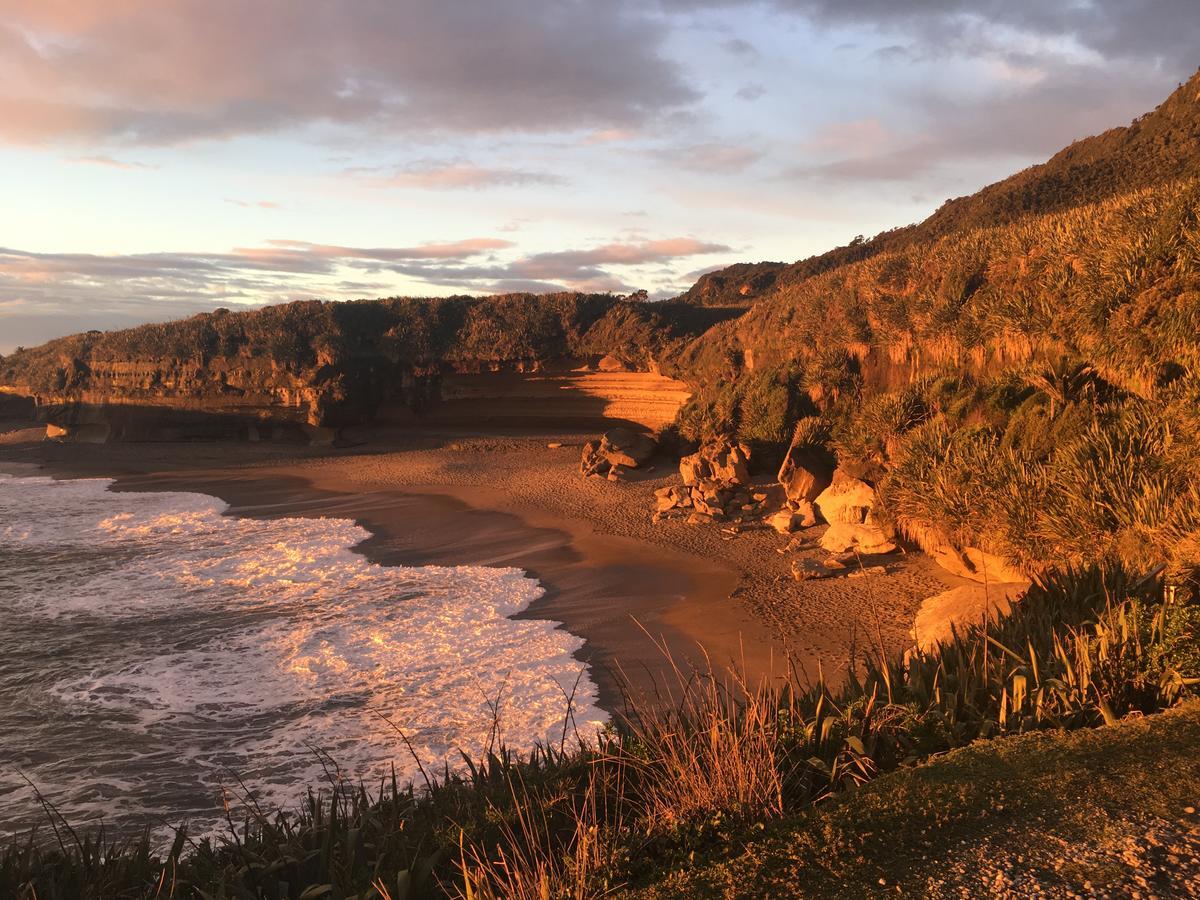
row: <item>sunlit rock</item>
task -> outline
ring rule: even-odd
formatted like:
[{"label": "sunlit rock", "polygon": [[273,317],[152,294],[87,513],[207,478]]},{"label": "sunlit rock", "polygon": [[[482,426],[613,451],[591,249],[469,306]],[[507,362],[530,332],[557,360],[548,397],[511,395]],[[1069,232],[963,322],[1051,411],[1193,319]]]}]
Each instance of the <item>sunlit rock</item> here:
[{"label": "sunlit rock", "polygon": [[971,624],[978,624],[1008,613],[1013,603],[1028,590],[1029,581],[1011,583],[994,583],[987,585],[964,585],[926,599],[918,611],[912,633],[918,647],[927,650],[939,643],[949,640],[955,627],[960,632]]}]

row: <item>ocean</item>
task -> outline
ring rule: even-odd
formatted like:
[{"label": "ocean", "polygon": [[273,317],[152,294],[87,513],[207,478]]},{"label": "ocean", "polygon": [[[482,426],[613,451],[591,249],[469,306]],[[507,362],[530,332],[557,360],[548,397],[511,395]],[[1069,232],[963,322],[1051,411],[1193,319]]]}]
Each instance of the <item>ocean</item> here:
[{"label": "ocean", "polygon": [[401,781],[420,779],[413,752],[430,771],[478,753],[497,737],[514,750],[591,734],[607,720],[588,675],[573,654],[583,642],[549,621],[511,619],[543,593],[539,584],[518,568],[378,566],[353,550],[369,533],[351,521],[337,518],[247,518],[225,515],[226,503],[208,495],[178,492],[113,493],[107,480],[0,476],[0,836],[48,825],[45,800],[75,828],[104,823],[109,836],[133,835],[148,826],[159,835],[186,821],[193,836],[222,831],[227,801],[238,809],[248,789],[263,809],[294,809],[310,789],[327,789],[336,782],[377,786],[395,770]]}]

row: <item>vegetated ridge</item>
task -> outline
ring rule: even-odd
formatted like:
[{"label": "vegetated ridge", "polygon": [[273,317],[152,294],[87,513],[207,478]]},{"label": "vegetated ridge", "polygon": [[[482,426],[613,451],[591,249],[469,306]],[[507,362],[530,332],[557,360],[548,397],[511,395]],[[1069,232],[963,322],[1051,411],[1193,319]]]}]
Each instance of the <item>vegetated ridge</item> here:
[{"label": "vegetated ridge", "polygon": [[1062,210],[1200,172],[1200,118],[1196,114],[1200,76],[1193,76],[1156,109],[1136,118],[1131,124],[1074,142],[1046,162],[1028,168],[971,195],[948,200],[924,222],[885,231],[868,240],[861,240],[791,264],[772,262],[736,264],[703,276],[678,300],[705,305],[745,305],[769,295],[773,288],[790,285],[845,264],[862,260],[886,250],[896,250],[958,231],[1007,224],[1025,216]]},{"label": "vegetated ridge", "polygon": [[[131,434],[153,433],[155,424],[172,423],[176,433],[218,436],[244,435],[247,421],[277,422],[328,429],[371,421],[383,404],[398,403],[418,411],[439,398],[439,380],[444,374],[501,371],[533,372],[595,362],[605,357],[624,367],[646,371],[667,348],[699,334],[731,313],[725,310],[651,304],[609,295],[559,294],[512,294],[492,297],[398,298],[341,303],[305,301],[240,312],[220,310],[179,321],[103,333],[95,331],[62,338],[0,358],[0,390],[37,399],[40,419],[62,426],[105,423]],[[139,412],[143,424],[126,429],[122,419]]]}]

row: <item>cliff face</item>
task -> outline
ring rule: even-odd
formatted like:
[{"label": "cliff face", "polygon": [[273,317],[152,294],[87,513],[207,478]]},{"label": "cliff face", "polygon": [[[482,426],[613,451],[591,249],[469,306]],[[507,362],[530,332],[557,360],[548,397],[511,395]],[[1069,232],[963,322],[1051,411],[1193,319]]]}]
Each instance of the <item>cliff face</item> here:
[{"label": "cliff face", "polygon": [[[503,372],[515,386],[538,373],[598,370],[651,373],[659,356],[733,313],[680,306],[656,307],[603,295],[510,295],[492,298],[398,299],[342,304],[305,302],[240,313],[220,311],[182,321],[115,332],[74,335],[0,360],[0,392],[33,399],[38,417],[62,438],[89,440],[302,437],[327,441],[339,427],[371,421],[383,409],[426,415],[454,396],[453,378]],[[603,387],[580,376],[557,387],[589,400],[574,411],[596,410],[596,418],[610,414],[629,385]],[[673,416],[678,398],[667,415],[645,397],[648,419],[629,418],[636,405],[625,403],[621,417],[652,427]],[[683,384],[665,383],[638,390],[686,396]]]},{"label": "cliff face", "polygon": [[1153,401],[1171,385],[1200,374],[1200,271],[1196,267],[1200,182],[1183,179],[1065,211],[1024,219],[1006,226],[962,232],[841,267],[776,291],[736,320],[716,326],[679,351],[671,362],[678,371],[689,373],[698,402],[736,431],[743,413],[725,394],[752,376],[774,373],[780,386],[801,393],[812,412],[828,411],[848,398],[897,390],[920,380],[948,377],[1021,381],[1064,363],[1084,367],[1115,391]]}]

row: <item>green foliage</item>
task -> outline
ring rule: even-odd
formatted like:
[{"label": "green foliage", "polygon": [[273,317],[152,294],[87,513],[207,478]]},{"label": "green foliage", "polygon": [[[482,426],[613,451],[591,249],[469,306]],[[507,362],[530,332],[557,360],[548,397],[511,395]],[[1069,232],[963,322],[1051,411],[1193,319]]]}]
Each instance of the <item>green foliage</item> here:
[{"label": "green foliage", "polygon": [[751,372],[701,397],[693,397],[681,411],[678,420],[681,433],[690,440],[699,441],[715,435],[728,435],[748,443],[778,445],[788,441],[796,419],[810,406],[802,392],[795,372],[783,367]]},{"label": "green foliage", "polygon": [[1198,444],[1180,436],[1152,405],[1140,401],[1106,406],[1071,405],[1061,412],[1053,442],[1015,440],[1012,427],[1002,438],[987,428],[951,428],[942,417],[914,430],[900,446],[880,487],[883,504],[908,536],[930,550],[949,542],[958,546],[976,546],[1009,558],[1035,573],[1053,558],[1079,565],[1095,561],[1120,563],[1143,571],[1164,563],[1180,570],[1196,564],[1191,538],[1200,528],[1200,508],[1193,480],[1200,458]]},{"label": "green foliage", "polygon": [[685,865],[694,853],[736,841],[757,823],[784,815],[888,771],[996,735],[1040,730],[1091,727],[1170,706],[1196,689],[1198,608],[1151,578],[1133,578],[1118,568],[1091,568],[1045,576],[1007,616],[970,625],[936,649],[912,652],[905,660],[870,657],[840,686],[787,680],[759,686],[719,681],[710,673],[677,670],[673,705],[632,703],[626,716],[597,743],[541,747],[525,758],[500,750],[430,783],[426,790],[386,783],[375,792],[341,786],[290,814],[264,813],[250,803],[247,821],[224,841],[190,847],[182,834],[168,851],[156,851],[146,839],[118,845],[76,835],[55,819],[60,842],[19,839],[0,853],[0,896],[58,898],[184,896],[290,898],[329,896],[593,897],[645,877],[661,867]]},{"label": "green foliage", "polygon": [[609,296],[559,293],[542,295],[514,294],[483,298],[392,299],[343,303],[305,301],[243,312],[220,311],[166,324],[147,325],[116,332],[75,335],[6,356],[0,364],[0,382],[36,393],[68,394],[105,387],[109,371],[129,363],[168,376],[182,369],[198,369],[197,385],[213,384],[223,372],[245,373],[259,366],[309,382],[341,375],[377,394],[383,382],[393,386],[405,372],[437,370],[444,366],[516,365],[612,355],[638,367],[730,315],[725,311],[642,303]]},{"label": "green foliage", "polygon": [[884,464],[889,459],[901,437],[929,417],[930,409],[918,385],[901,391],[882,393],[864,398],[862,402],[852,407],[839,429],[833,442],[839,458]]},{"label": "green foliage", "polygon": [[792,433],[791,444],[798,448],[813,448],[823,450],[828,448],[832,435],[829,423],[819,416],[802,416],[796,423]]},{"label": "green foliage", "polygon": [[[878,477],[884,513],[926,549],[974,546],[1002,556],[1032,573],[1056,563],[1118,562],[1145,570],[1164,563],[1179,572],[1200,570],[1200,516],[1194,480],[1200,454],[1200,180],[1152,181],[1153,186],[1083,206],[877,253],[795,283],[784,283],[734,324],[716,327],[695,342],[680,363],[704,369],[720,358],[736,362],[717,382],[701,379],[690,409],[706,412],[692,421],[692,430],[740,428],[740,383],[784,365],[801,373],[799,384],[832,427],[834,448],[843,462],[863,463]],[[752,356],[754,371],[737,371],[736,360]]]}]

